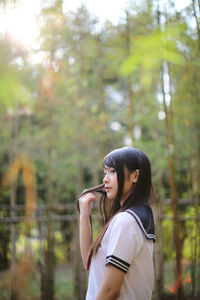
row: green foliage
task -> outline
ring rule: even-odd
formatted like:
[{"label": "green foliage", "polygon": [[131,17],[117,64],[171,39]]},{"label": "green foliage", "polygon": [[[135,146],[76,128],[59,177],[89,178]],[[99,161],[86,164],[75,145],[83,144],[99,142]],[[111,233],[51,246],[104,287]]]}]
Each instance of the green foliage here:
[{"label": "green foliage", "polygon": [[143,85],[148,87],[151,83],[152,77],[152,73],[156,70],[158,73],[164,60],[173,64],[179,64],[179,65],[184,63],[184,59],[182,55],[178,50],[177,45],[177,39],[182,33],[186,28],[180,25],[175,27],[166,27],[163,31],[157,30],[145,35],[140,35],[133,39],[131,46],[131,53],[128,58],[126,58],[122,64],[120,69],[120,73],[124,76],[130,76],[134,71],[141,72],[141,81]]}]

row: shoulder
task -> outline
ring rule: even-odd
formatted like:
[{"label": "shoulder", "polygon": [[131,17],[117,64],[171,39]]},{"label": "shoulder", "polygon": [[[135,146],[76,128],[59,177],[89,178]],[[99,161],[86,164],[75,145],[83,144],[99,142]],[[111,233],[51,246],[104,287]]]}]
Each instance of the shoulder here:
[{"label": "shoulder", "polygon": [[147,239],[153,240],[154,243],[155,241],[155,233],[154,222],[153,213],[151,207],[150,207],[146,205],[137,205],[139,206],[134,206],[129,208],[127,211],[137,222],[142,232],[143,232]]},{"label": "shoulder", "polygon": [[128,223],[132,223],[134,221],[134,217],[133,219],[132,216],[126,211],[122,211],[124,212],[120,212],[116,214],[113,218],[112,222],[116,222],[128,224]]},{"label": "shoulder", "polygon": [[113,218],[109,226],[109,229],[115,229],[119,230],[120,228],[123,229],[124,229],[125,233],[127,230],[130,231],[140,230],[139,229],[138,225],[135,219],[131,214],[126,211],[118,213],[113,217]]}]

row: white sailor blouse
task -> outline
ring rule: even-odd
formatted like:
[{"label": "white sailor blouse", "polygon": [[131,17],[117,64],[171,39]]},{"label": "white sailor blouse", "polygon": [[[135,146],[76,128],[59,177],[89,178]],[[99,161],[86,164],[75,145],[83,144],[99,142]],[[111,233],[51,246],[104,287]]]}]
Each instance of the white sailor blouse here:
[{"label": "white sailor blouse", "polygon": [[155,239],[153,216],[151,208],[145,205],[138,206],[135,206],[123,212],[116,214],[113,218],[101,242],[101,245],[98,250],[97,254],[92,256],[92,258],[89,273],[88,288],[86,298],[86,300],[94,300],[98,294],[104,274],[105,266],[110,264],[125,273],[124,281],[120,293],[119,300],[147,300],[151,299],[153,287],[154,279],[153,254],[153,243]]}]

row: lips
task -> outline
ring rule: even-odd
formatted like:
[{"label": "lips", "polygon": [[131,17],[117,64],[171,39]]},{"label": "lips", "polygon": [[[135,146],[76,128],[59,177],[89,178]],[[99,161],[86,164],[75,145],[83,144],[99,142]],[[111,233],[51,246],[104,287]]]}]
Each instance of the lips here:
[{"label": "lips", "polygon": [[111,190],[111,187],[105,187],[105,191],[107,192]]}]

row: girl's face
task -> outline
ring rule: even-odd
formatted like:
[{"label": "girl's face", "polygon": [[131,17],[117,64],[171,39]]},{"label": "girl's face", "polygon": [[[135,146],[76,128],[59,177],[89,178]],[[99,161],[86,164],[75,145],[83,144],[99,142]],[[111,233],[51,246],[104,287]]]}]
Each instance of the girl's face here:
[{"label": "girl's face", "polygon": [[104,176],[105,174],[103,181],[105,185],[105,190],[109,199],[115,199],[117,195],[118,189],[117,173],[115,169],[112,167],[105,167],[104,172]]},{"label": "girl's face", "polygon": [[[104,172],[105,176],[103,180],[103,181],[105,185],[105,190],[109,199],[115,199],[117,195],[118,189],[117,173],[115,169],[111,167],[105,167]],[[138,174],[135,173],[138,171],[132,172],[134,173],[129,173],[126,167],[124,169],[124,186],[122,196],[120,200],[120,204],[123,205],[123,204],[133,190],[134,186],[134,184],[137,180]]]}]

